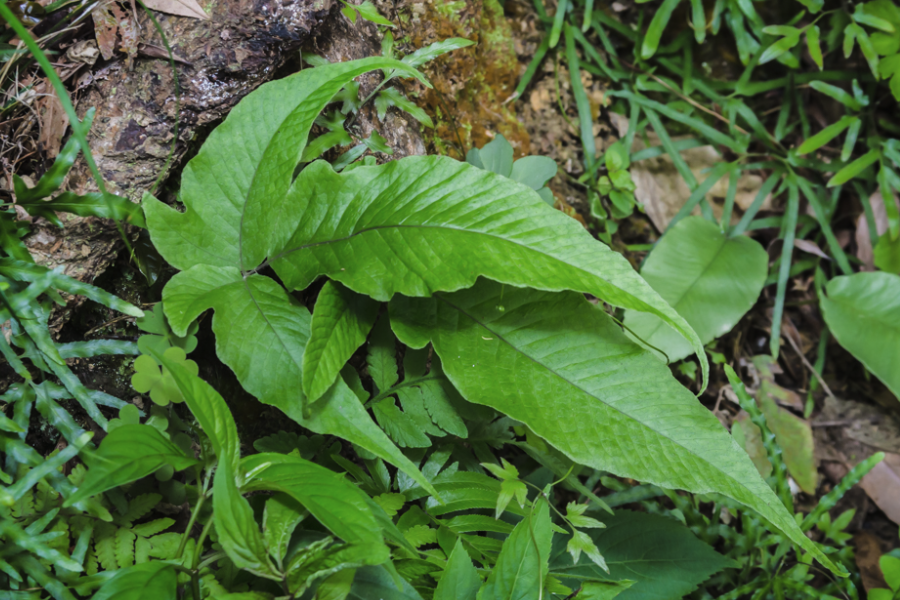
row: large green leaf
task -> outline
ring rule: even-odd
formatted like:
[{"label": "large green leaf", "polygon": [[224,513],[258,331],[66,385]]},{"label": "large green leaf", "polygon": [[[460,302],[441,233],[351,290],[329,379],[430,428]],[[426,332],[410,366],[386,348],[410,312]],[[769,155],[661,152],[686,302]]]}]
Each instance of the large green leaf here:
[{"label": "large green leaf", "polygon": [[[304,350],[310,337],[310,312],[303,306],[292,302],[284,290],[271,279],[257,275],[244,279],[236,268],[199,265],[174,276],[164,290],[164,304],[173,331],[184,333],[192,321],[204,310],[215,308],[212,327],[217,337],[217,351],[221,359],[233,369],[244,387],[263,402],[277,407],[306,428],[323,435],[337,435],[371,452],[397,466],[427,488],[434,490],[412,462],[407,459],[374,422],[357,398],[340,378],[310,410],[308,415],[303,415],[301,382]],[[218,394],[198,378],[186,375],[180,380],[176,378],[183,393]],[[218,426],[212,417],[203,426]]]},{"label": "large green leaf", "polygon": [[262,577],[267,577],[278,580],[278,574],[271,562],[266,548],[264,539],[254,518],[254,513],[249,503],[242,495],[235,482],[238,474],[227,460],[221,460],[215,475],[213,489],[213,516],[218,540],[227,555],[238,568],[250,571]]},{"label": "large green leaf", "polygon": [[539,600],[543,595],[543,587],[548,573],[552,534],[548,503],[542,499],[537,501],[532,512],[526,515],[518,524],[503,544],[498,558],[485,583],[478,592],[476,600]]},{"label": "large green leaf", "polygon": [[124,424],[110,432],[103,440],[99,448],[85,457],[89,468],[83,483],[73,495],[66,500],[64,506],[70,506],[85,499],[105,491],[137,480],[153,473],[164,465],[170,465],[177,470],[182,470],[198,462],[194,457],[188,456],[175,444],[152,426],[138,424]]},{"label": "large green leaf", "polygon": [[302,71],[289,77],[267,83],[238,103],[223,123],[212,132],[196,157],[183,170],[181,196],[187,209],[185,213],[170,210],[150,196],[145,196],[144,205],[154,244],[168,262],[181,270],[200,264],[254,268],[269,254],[283,246],[303,215],[284,206],[297,164],[304,150],[313,121],[339,90],[355,77],[369,71],[384,68],[396,69],[399,73],[418,76],[418,72],[402,62],[378,57],[343,63],[336,63]]},{"label": "large green leaf", "polygon": [[153,357],[170,372],[186,403],[203,430],[210,439],[214,451],[220,463],[227,462],[234,473],[239,469],[240,453],[240,444],[234,419],[222,396],[205,381],[191,371],[182,363],[154,350]]},{"label": "large green leaf", "polygon": [[[756,241],[744,236],[729,238],[714,224],[700,217],[687,217],[667,231],[647,259],[641,270],[641,275],[693,328],[704,344],[728,332],[755,303],[766,280],[768,255]],[[678,360],[690,354],[692,350],[689,344],[655,315],[628,310],[624,323],[643,341],[665,352],[670,361]]]},{"label": "large green leaf", "polygon": [[373,567],[371,566],[358,569],[347,600],[371,600],[375,599],[394,600],[423,600],[421,595],[406,581],[401,578],[399,582],[382,566]]},{"label": "large green leaf", "polygon": [[481,585],[481,581],[471,559],[465,549],[462,541],[458,539],[449,557],[448,562],[434,593],[434,600],[474,600]]},{"label": "large green leaf", "polygon": [[528,425],[533,431],[578,463],[668,488],[682,489],[697,493],[719,492],[752,508],[830,568],[834,566],[802,532],[757,471],[752,462],[713,415],[673,378],[668,368],[649,352],[628,339],[607,314],[576,293],[550,293],[512,288],[484,280],[470,290],[423,299],[395,298],[390,305],[392,324],[402,341],[417,348],[431,340],[451,381],[470,402],[488,405]]},{"label": "large green leaf", "polygon": [[829,282],[826,289],[827,295],[820,295],[820,303],[826,323],[838,341],[886,385],[896,397],[900,398],[900,310],[900,276],[884,272],[862,272],[853,275],[836,277]]},{"label": "large green leaf", "polygon": [[171,327],[176,334],[183,335],[188,325],[201,313],[211,308],[216,310],[212,325],[217,338],[217,351],[221,359],[234,371],[244,388],[262,401],[277,406],[289,402],[298,402],[302,387],[302,360],[310,329],[310,313],[304,306],[291,302],[283,288],[270,278],[254,275],[245,279],[237,268],[199,265],[174,276],[164,290],[164,305]]},{"label": "large green leaf", "polygon": [[[438,290],[450,291],[470,286],[479,275],[510,284],[548,290],[571,289],[595,295],[616,306],[655,313],[689,339],[706,372],[706,361],[699,338],[681,317],[645,283],[624,258],[594,239],[579,224],[547,206],[532,189],[478,168],[443,157],[410,157],[384,165],[359,168],[337,175],[326,162],[317,161],[304,169],[288,193],[285,221],[300,222],[289,241],[272,255],[274,269],[290,289],[303,289],[317,277],[324,274],[378,300],[387,300],[396,293],[424,297]],[[234,260],[223,266],[226,250],[216,247],[216,261],[193,253],[189,261],[179,256],[184,247],[173,241],[171,230],[184,227],[183,220],[202,218],[191,212],[180,213],[154,200],[147,200],[145,208],[154,242],[176,267],[199,265],[176,278],[166,287],[166,311],[175,332],[180,335],[205,304],[194,304],[190,295],[207,296],[209,285],[239,284],[241,271],[258,265]],[[224,240],[237,225],[208,220],[189,224],[205,232],[220,230]],[[224,361],[238,371],[225,355],[239,343],[235,332],[219,337],[219,349]],[[267,376],[261,378],[277,396],[286,384]],[[297,368],[288,364],[297,358],[289,350],[281,360],[290,367],[284,378],[292,379]],[[236,310],[256,310],[251,291]],[[253,373],[237,373],[251,393],[261,394],[244,378]],[[177,294],[168,287],[178,288],[179,302],[169,301]],[[223,202],[209,197],[208,206]],[[283,353],[289,344],[279,339]],[[193,279],[203,283],[191,290]]]},{"label": "large green leaf", "polygon": [[152,561],[127,568],[119,571],[100,588],[93,596],[93,600],[154,600],[166,598],[172,598],[176,597],[177,573],[173,565],[160,561]]},{"label": "large green leaf", "polygon": [[303,388],[310,402],[318,400],[336,380],[341,369],[356,349],[364,343],[377,315],[378,304],[366,297],[355,293],[334,282],[327,282],[319,294],[312,316],[310,328],[310,335],[303,358]]},{"label": "large green leaf", "polygon": [[[635,580],[632,586],[615,597],[619,600],[677,600],[688,594],[714,573],[737,564],[721,555],[699,539],[687,528],[672,518],[656,515],[617,510],[614,517],[604,517],[605,529],[591,530],[590,535],[605,558],[610,571],[608,575],[584,555],[575,566],[562,541],[554,545],[551,572],[565,581],[566,575],[613,580]],[[578,584],[573,576],[572,582]]]},{"label": "large green leaf", "polygon": [[[381,528],[372,511],[364,492],[350,483],[340,474],[296,456],[272,453],[260,453],[244,458],[243,467],[248,473],[252,473],[252,479],[243,487],[247,491],[272,490],[286,493],[302,504],[323,525],[346,542],[365,545],[382,543]],[[385,547],[384,559],[389,558]]]},{"label": "large green leaf", "polygon": [[281,252],[273,257],[272,266],[290,289],[303,289],[323,273],[356,291],[385,302],[398,292],[408,296],[427,296],[437,291],[452,291],[471,286],[479,275],[505,283],[550,291],[574,290],[595,295],[613,305],[654,313],[689,338],[705,367],[705,359],[699,339],[687,323],[645,283],[624,258],[593,238],[577,222],[550,208],[533,190],[506,178],[445,157],[409,157],[383,165],[357,168],[348,173],[336,174],[326,162],[314,162],[301,173],[291,191],[294,210],[305,215],[297,230]]}]

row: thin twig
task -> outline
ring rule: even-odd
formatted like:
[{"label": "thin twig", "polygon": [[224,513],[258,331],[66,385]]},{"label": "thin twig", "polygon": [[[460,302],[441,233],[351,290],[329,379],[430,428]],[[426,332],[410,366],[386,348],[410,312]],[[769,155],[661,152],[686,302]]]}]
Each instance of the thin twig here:
[{"label": "thin twig", "polygon": [[836,399],[830,388],[818,372],[805,356],[794,340],[782,330],[782,337],[788,341],[790,345],[800,358],[803,363],[816,378],[829,398]]}]

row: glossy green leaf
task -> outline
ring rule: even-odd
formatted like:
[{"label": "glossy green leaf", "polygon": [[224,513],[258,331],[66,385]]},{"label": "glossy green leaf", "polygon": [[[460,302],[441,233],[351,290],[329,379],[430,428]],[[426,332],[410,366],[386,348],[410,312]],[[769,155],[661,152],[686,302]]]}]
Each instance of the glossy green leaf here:
[{"label": "glossy green leaf", "polygon": [[810,12],[814,14],[820,11],[824,5],[824,0],[798,0],[798,2],[807,8]]},{"label": "glossy green leaf", "polygon": [[517,160],[513,163],[510,178],[529,187],[534,190],[540,190],[551,179],[557,174],[558,167],[555,161],[549,157],[541,156],[527,156]]},{"label": "glossy green leaf", "polygon": [[705,9],[702,0],[691,0],[692,12],[691,10],[692,20],[691,24],[694,31],[695,39],[698,44],[702,44],[706,38],[706,32],[707,26]]},{"label": "glossy green leaf", "polygon": [[347,9],[358,11],[360,16],[365,20],[376,24],[391,27],[396,27],[393,23],[381,15],[375,5],[369,0],[365,0],[358,4],[351,4],[343,0],[342,1]]},{"label": "glossy green leaf", "polygon": [[[313,406],[308,416],[304,416],[297,401],[279,406],[287,415],[309,430],[322,435],[337,435],[394,464],[431,493],[438,494],[414,464],[397,448],[371,418],[357,397],[340,377],[335,383],[326,393],[325,397]],[[215,451],[222,461],[223,456],[229,457],[236,469],[240,457],[236,426],[228,408],[221,396],[206,382],[186,371],[182,366],[159,355],[154,356],[170,371],[183,394],[189,407],[211,439]],[[305,343],[309,333],[304,333],[300,343]]]},{"label": "glossy green leaf", "polygon": [[237,487],[236,480],[241,474],[226,460],[221,460],[215,474],[213,488],[213,516],[218,540],[227,555],[237,568],[247,570],[261,577],[280,580],[278,573],[272,564],[262,535],[254,517],[253,509]]},{"label": "glossy green leaf", "polygon": [[827,186],[830,187],[841,185],[863,173],[868,168],[877,162],[880,158],[880,154],[878,150],[871,150],[864,155],[840,170],[827,182]]},{"label": "glossy green leaf", "polygon": [[672,377],[667,366],[626,337],[607,314],[576,293],[550,293],[519,289],[482,280],[474,288],[451,294],[440,293],[429,299],[394,298],[390,306],[392,324],[402,342],[421,347],[431,339],[450,380],[470,402],[488,405],[529,426],[532,431],[578,463],[663,487],[689,490],[696,493],[719,492],[757,511],[795,543],[814,554],[825,566],[835,568],[814,543],[805,537],[747,457],[715,417]]},{"label": "glossy green leaf", "polygon": [[620,597],[620,595],[631,587],[635,583],[631,580],[620,580],[622,581],[608,582],[589,581],[582,584],[579,596],[584,600],[612,600]]},{"label": "glossy green leaf", "polygon": [[523,518],[504,542],[497,560],[486,581],[477,594],[477,600],[539,600],[542,596],[542,589],[548,573],[552,536],[548,502],[541,499],[536,502],[534,508]]},{"label": "glossy green leaf", "polygon": [[220,464],[226,462],[231,466],[232,474],[239,470],[240,452],[240,444],[234,419],[222,396],[210,385],[182,364],[162,354],[154,354],[154,358],[169,371],[185,399],[186,404],[208,437]]},{"label": "glossy green leaf", "polygon": [[[417,296],[469,286],[479,274],[501,282],[550,290],[573,289],[595,295],[616,306],[653,312],[691,339],[699,356],[702,346],[687,324],[635,273],[625,259],[591,237],[577,222],[550,208],[531,189],[470,165],[439,157],[410,157],[375,167],[361,167],[347,174],[336,174],[323,162],[313,163],[298,177],[296,194],[306,200],[304,220],[283,256],[272,265],[289,288],[302,289],[322,273],[378,300],[387,300],[396,293]],[[397,181],[416,182],[400,188]],[[337,215],[356,215],[353,219]]]},{"label": "glossy green leaf", "polygon": [[799,43],[800,39],[799,33],[792,33],[776,41],[764,51],[759,60],[759,64],[765,64],[781,56],[793,48]]},{"label": "glossy green leaf", "polygon": [[843,104],[848,108],[855,111],[859,111],[863,108],[863,104],[856,98],[841,88],[818,80],[810,82],[810,86],[817,91],[826,95]]},{"label": "glossy green leaf", "polygon": [[263,528],[264,540],[266,547],[280,565],[286,556],[291,537],[298,524],[307,514],[299,503],[287,494],[277,493],[266,500],[263,519]]},{"label": "glossy green leaf", "polygon": [[[374,102],[379,118],[383,120],[387,112],[388,107],[393,106],[406,112],[415,119],[427,127],[434,127],[433,122],[424,109],[420,107],[408,98],[397,88],[390,87],[380,91]],[[346,143],[350,143],[349,136]]]},{"label": "glossy green leaf", "polygon": [[198,463],[197,459],[187,455],[180,448],[152,426],[136,424],[122,424],[105,437],[96,451],[91,453],[86,458],[89,468],[84,480],[76,493],[66,499],[64,506],[69,506],[105,491],[137,480],[153,473],[164,465],[170,465],[176,470],[181,470]]},{"label": "glossy green leaf", "polygon": [[152,561],[123,569],[117,572],[92,596],[92,600],[156,600],[176,597],[177,575],[175,567],[168,563],[160,561]]},{"label": "glossy green leaf", "polygon": [[[768,268],[768,257],[765,251],[756,241],[744,236],[729,238],[715,225],[700,217],[694,216],[682,220],[668,230],[642,265],[641,275],[695,330],[705,344],[727,333],[755,303],[764,285]],[[671,363],[691,354],[691,348],[653,315],[628,311],[625,316],[625,325],[642,341],[666,353]]]},{"label": "glossy green leaf", "polygon": [[813,151],[823,146],[839,135],[853,123],[858,118],[853,116],[845,116],[835,123],[828,126],[812,137],[804,141],[797,151],[801,154],[805,154]]},{"label": "glossy green leaf", "polygon": [[511,145],[502,134],[497,134],[493,140],[478,150],[478,156],[480,159],[482,166],[478,167],[508,178],[512,173],[514,152]]},{"label": "glossy green leaf", "polygon": [[320,292],[310,321],[310,334],[302,361],[302,375],[303,387],[310,403],[319,399],[335,381],[341,369],[354,352],[364,343],[377,315],[378,304],[367,297],[355,293],[334,282],[327,282]]},{"label": "glossy green leaf", "polygon": [[657,51],[663,32],[671,19],[673,13],[682,0],[664,0],[654,14],[643,40],[641,48],[641,57],[646,60],[653,56]]},{"label": "glossy green leaf", "polygon": [[482,583],[470,557],[464,547],[462,540],[458,539],[450,555],[445,569],[435,591],[433,600],[476,600],[476,596]]},{"label": "glossy green leaf", "polygon": [[59,227],[64,226],[54,212],[64,212],[84,217],[92,216],[120,220],[138,227],[145,227],[144,216],[140,206],[126,198],[108,193],[104,194],[97,192],[80,195],[70,192],[64,192],[51,200],[16,201],[33,217],[44,217]]},{"label": "glossy green leaf", "polygon": [[375,599],[394,600],[423,600],[421,595],[407,581],[393,577],[383,566],[371,566],[358,569],[347,600],[371,600]]},{"label": "glossy green leaf", "polygon": [[315,600],[345,600],[349,595],[356,572],[356,568],[348,568],[337,572],[324,580],[317,586]]},{"label": "glossy green leaf", "polygon": [[100,288],[64,275],[60,267],[54,270],[50,270],[34,263],[10,258],[0,258],[0,275],[19,281],[29,282],[46,281],[47,285],[73,295],[83,296],[93,301],[130,316],[141,317],[145,314],[137,307]]},{"label": "glossy green leaf", "polygon": [[840,157],[841,161],[847,162],[851,157],[857,141],[862,124],[862,119],[856,118],[849,127],[847,133]]},{"label": "glossy green leaf", "polygon": [[678,600],[696,589],[698,585],[715,573],[725,568],[739,566],[735,562],[722,556],[700,540],[687,528],[674,519],[660,515],[617,510],[615,516],[605,518],[608,528],[590,531],[590,535],[605,558],[610,569],[609,575],[585,556],[574,565],[562,542],[554,544],[551,572],[565,582],[566,575],[617,580],[633,580],[634,584],[617,596],[618,600]]},{"label": "glossy green leaf", "polygon": [[900,399],[900,371],[897,367],[900,362],[900,275],[882,272],[861,272],[853,275],[836,277],[828,283],[825,295],[820,295],[820,304],[828,327],[839,343],[858,359]]},{"label": "glossy green leaf", "polygon": [[181,213],[170,209],[150,196],[145,196],[143,204],[154,243],[168,263],[183,271],[197,264],[250,269],[282,248],[302,217],[301,212],[284,210],[295,169],[303,152],[314,120],[339,90],[356,76],[375,69],[389,68],[405,74],[420,76],[406,63],[384,58],[369,58],[363,60],[325,65],[265,84],[242,100],[210,135],[195,158],[185,167],[182,177],[181,197],[188,211]]},{"label": "glossy green leaf", "polygon": [[824,66],[823,58],[820,41],[820,29],[816,24],[806,29],[806,37],[807,45],[810,56],[818,67],[820,71],[823,70]]},{"label": "glossy green leaf", "polygon": [[[706,372],[702,347],[690,328],[636,275],[626,260],[595,240],[575,222],[548,207],[533,190],[447,158],[411,157],[376,167],[361,167],[339,176],[324,161],[310,164],[291,185],[295,156],[306,137],[320,97],[357,73],[384,63],[365,61],[314,69],[315,76],[296,76],[265,86],[239,104],[186,169],[182,190],[187,212],[180,213],[148,198],[145,208],[152,237],[162,253],[176,268],[192,268],[174,277],[164,292],[166,310],[176,334],[184,334],[186,324],[209,306],[218,309],[214,321],[220,357],[235,371],[245,388],[265,402],[282,406],[305,399],[295,393],[302,385],[301,359],[304,341],[296,339],[308,319],[273,282],[252,273],[264,256],[269,255],[277,272],[290,288],[304,288],[322,273],[356,291],[384,301],[396,292],[417,296],[470,285],[479,274],[511,283],[549,289],[579,289],[617,305],[655,312],[691,339]],[[259,111],[268,118],[291,122],[280,130],[267,121],[249,132],[242,120],[233,117],[270,99],[277,107]],[[292,114],[270,95],[290,93],[299,84],[308,102]],[[234,165],[234,147],[254,146],[245,159]],[[257,223],[264,196],[267,216]],[[296,230],[289,241],[284,240],[288,227]],[[228,330],[222,326],[221,312],[227,315]],[[421,252],[423,242],[435,250]],[[259,143],[250,145],[240,134]],[[397,181],[414,183],[398,188]],[[210,195],[218,189],[228,196]]]},{"label": "glossy green leaf", "polygon": [[896,274],[900,274],[900,238],[892,240],[889,232],[886,232],[878,238],[878,242],[873,250],[874,265],[880,270]]},{"label": "glossy green leaf", "polygon": [[448,38],[419,49],[403,57],[402,62],[414,68],[418,67],[446,53],[454,50],[472,46],[474,42],[464,38]]},{"label": "glossy green leaf", "polygon": [[[370,501],[362,491],[345,479],[343,475],[296,456],[270,453],[260,453],[244,458],[242,465],[244,470],[253,476],[244,486],[245,491],[272,490],[287,494],[301,504],[323,525],[346,542],[365,545],[379,545],[382,541],[381,528],[372,511]],[[388,556],[385,549],[384,560]]]}]

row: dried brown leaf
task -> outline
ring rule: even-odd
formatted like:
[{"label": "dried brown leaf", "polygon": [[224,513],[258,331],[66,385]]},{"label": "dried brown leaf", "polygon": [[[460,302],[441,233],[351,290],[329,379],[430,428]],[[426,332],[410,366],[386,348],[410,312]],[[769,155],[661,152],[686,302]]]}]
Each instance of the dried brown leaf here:
[{"label": "dried brown leaf", "polygon": [[831,258],[814,243],[808,240],[802,239],[797,239],[793,242],[795,247],[805,252],[818,256],[827,260],[831,260]]},{"label": "dried brown leaf", "polygon": [[879,561],[882,551],[878,538],[870,532],[860,531],[854,535],[853,540],[856,549],[855,558],[864,588],[867,592],[873,589],[888,587],[884,579],[879,566]]},{"label": "dried brown leaf", "polygon": [[104,60],[110,60],[114,55],[116,46],[118,26],[117,20],[111,9],[112,4],[99,4],[91,13],[94,24],[96,41],[101,54]]},{"label": "dried brown leaf", "polygon": [[859,484],[869,497],[885,514],[894,523],[900,524],[900,454],[887,453],[883,461],[879,463],[861,480]]},{"label": "dried brown leaf", "polygon": [[174,15],[191,18],[200,19],[209,19],[209,17],[197,0],[145,0],[144,4],[150,9]]},{"label": "dried brown leaf", "polygon": [[128,70],[132,69],[134,58],[137,54],[140,35],[137,23],[133,15],[123,11],[118,5],[112,4],[113,10],[117,20],[120,42],[118,45],[118,49],[126,54],[125,66]]},{"label": "dried brown leaf", "polygon": [[70,121],[57,95],[52,91],[36,100],[35,106],[40,122],[40,131],[38,142],[49,158],[54,159],[59,153],[64,135]]},{"label": "dried brown leaf", "polygon": [[[855,237],[857,248],[856,256],[862,262],[864,266],[863,270],[875,271],[874,260],[873,247],[871,243],[870,230],[865,214],[858,216]],[[879,188],[869,199],[873,214],[876,227],[876,232],[879,237],[886,232],[888,228],[887,217],[882,194]],[[895,203],[897,202],[896,196],[894,197]]]}]

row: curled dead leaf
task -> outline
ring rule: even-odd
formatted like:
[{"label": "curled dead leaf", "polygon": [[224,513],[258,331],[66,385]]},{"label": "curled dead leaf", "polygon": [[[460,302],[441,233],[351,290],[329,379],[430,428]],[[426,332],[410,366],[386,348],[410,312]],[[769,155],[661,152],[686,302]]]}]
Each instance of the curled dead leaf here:
[{"label": "curled dead leaf", "polygon": [[209,15],[204,11],[202,6],[195,0],[145,0],[144,3],[149,9],[174,15],[179,16],[197,19],[210,19]]},{"label": "curled dead leaf", "polygon": [[885,514],[894,523],[900,524],[900,454],[887,453],[883,461],[879,463],[861,480],[859,484],[869,497]]}]

